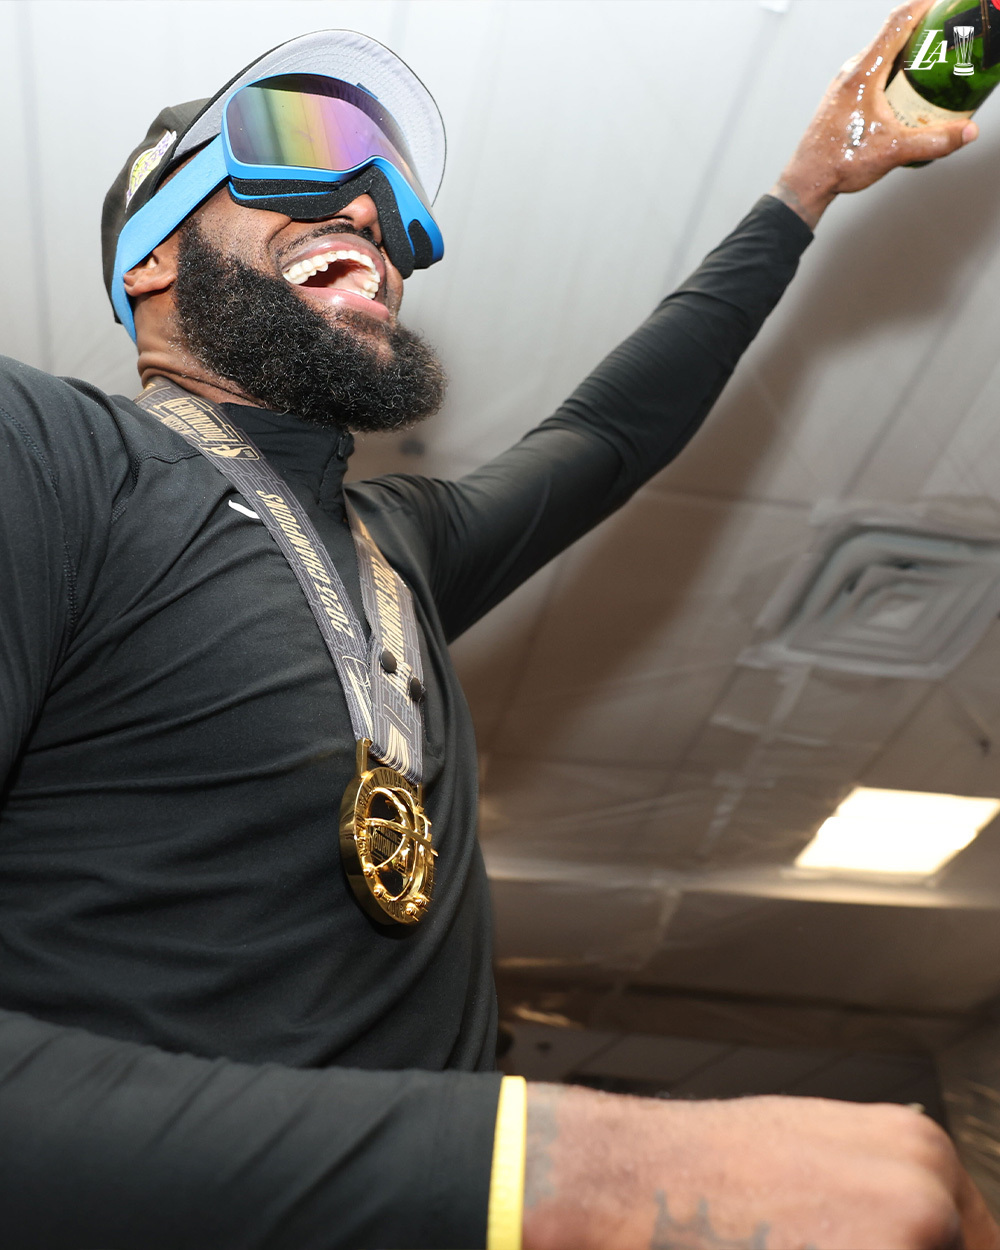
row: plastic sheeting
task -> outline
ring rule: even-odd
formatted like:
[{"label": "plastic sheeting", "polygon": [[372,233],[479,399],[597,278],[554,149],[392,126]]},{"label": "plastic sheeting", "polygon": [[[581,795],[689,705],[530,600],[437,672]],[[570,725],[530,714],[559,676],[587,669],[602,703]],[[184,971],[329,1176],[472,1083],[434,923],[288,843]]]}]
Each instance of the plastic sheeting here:
[{"label": "plastic sheeting", "polygon": [[1000,944],[1000,911],[991,892],[955,891],[807,879],[779,872],[686,875],[568,869],[560,864],[520,866],[507,864],[493,871],[498,965],[502,973],[557,972],[568,982],[610,982],[639,991],[658,987],[720,995],[747,995],[774,1000],[835,1003],[902,1013],[975,1013],[1000,993],[1000,971],[994,955]]}]

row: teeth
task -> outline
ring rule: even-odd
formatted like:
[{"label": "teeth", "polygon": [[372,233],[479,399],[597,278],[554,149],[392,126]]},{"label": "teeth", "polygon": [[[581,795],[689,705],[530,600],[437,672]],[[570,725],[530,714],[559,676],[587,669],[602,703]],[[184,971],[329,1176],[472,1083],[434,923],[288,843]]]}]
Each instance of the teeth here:
[{"label": "teeth", "polygon": [[325,272],[330,266],[338,261],[347,260],[361,265],[368,271],[366,276],[362,279],[360,293],[369,299],[374,299],[379,289],[379,279],[377,270],[371,258],[364,253],[354,249],[340,249],[313,256],[298,262],[283,271],[283,277],[292,284],[299,285],[303,284],[317,272]]}]

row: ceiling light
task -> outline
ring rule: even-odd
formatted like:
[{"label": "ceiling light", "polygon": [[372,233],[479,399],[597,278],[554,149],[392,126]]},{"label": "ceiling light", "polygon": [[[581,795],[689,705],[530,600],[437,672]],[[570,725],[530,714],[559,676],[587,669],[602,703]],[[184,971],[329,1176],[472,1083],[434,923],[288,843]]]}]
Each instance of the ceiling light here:
[{"label": "ceiling light", "polygon": [[832,871],[923,876],[931,875],[967,845],[1000,812],[1000,799],[858,787],[844,800],[795,861],[796,867]]}]

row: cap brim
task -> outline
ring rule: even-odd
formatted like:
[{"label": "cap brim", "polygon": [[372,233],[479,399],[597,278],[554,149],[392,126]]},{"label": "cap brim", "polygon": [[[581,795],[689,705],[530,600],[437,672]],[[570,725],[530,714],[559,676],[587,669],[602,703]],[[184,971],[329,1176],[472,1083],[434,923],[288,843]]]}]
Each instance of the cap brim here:
[{"label": "cap brim", "polygon": [[413,71],[387,47],[365,35],[349,30],[323,30],[300,36],[269,51],[248,66],[215,95],[182,138],[172,158],[171,164],[220,133],[223,105],[232,92],[249,83],[280,74],[296,72],[325,74],[363,87],[379,100],[401,129],[416,167],[415,172],[433,202],[443,178],[446,150],[444,124],[433,97]]}]

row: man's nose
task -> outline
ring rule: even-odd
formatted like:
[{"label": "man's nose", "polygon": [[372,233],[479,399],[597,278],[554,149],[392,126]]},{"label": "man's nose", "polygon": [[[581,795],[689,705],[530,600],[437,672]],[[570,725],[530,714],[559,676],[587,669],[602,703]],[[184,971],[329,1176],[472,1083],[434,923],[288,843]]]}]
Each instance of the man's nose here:
[{"label": "man's nose", "polygon": [[381,244],[381,234],[379,226],[378,215],[374,201],[368,193],[359,196],[336,214],[339,219],[348,218],[356,229],[366,228],[371,230],[377,241]]}]

